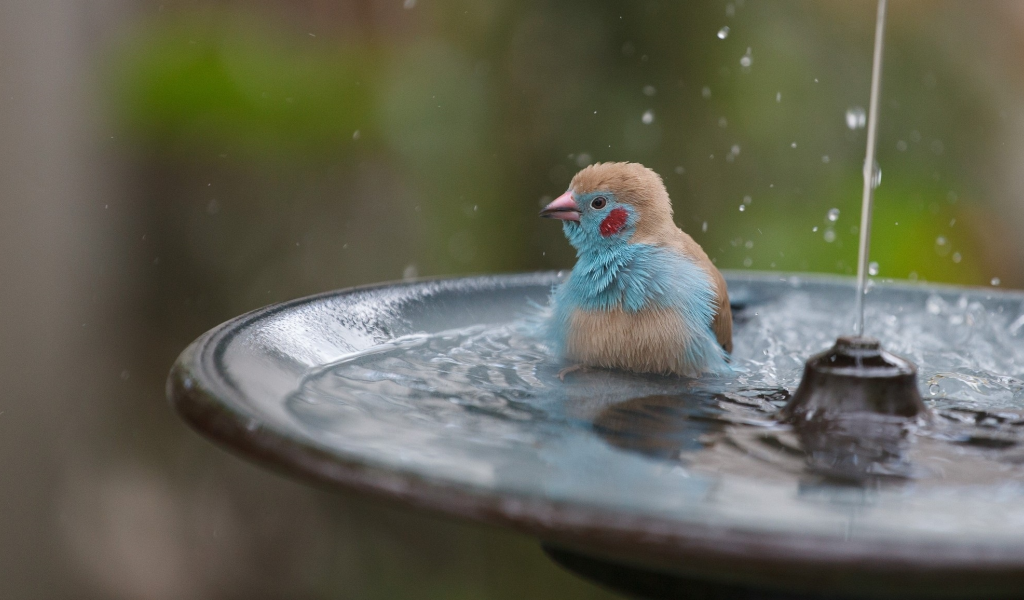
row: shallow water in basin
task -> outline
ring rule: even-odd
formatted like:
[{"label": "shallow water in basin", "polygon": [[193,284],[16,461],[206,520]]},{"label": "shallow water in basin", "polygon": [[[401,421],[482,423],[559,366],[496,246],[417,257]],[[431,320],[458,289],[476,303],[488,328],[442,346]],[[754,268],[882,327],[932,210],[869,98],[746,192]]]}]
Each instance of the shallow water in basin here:
[{"label": "shallow water in basin", "polygon": [[[779,482],[840,482],[874,486],[940,487],[1024,483],[1024,321],[1020,306],[986,305],[972,296],[943,293],[917,295],[925,301],[911,302],[899,294],[869,295],[866,334],[880,338],[887,349],[918,364],[920,389],[933,414],[931,421],[910,425],[879,420],[823,439],[805,436],[776,420],[776,413],[796,390],[806,358],[829,347],[837,336],[848,333],[852,322],[841,290],[805,291],[796,283],[785,294],[735,309],[734,376],[694,380],[585,369],[557,377],[564,365],[554,360],[538,331],[538,309],[527,306],[504,322],[427,334],[409,334],[309,373],[286,403],[291,415],[328,445],[373,453],[391,466],[414,465],[467,480],[518,486],[536,475],[538,462],[550,477],[543,485],[549,494],[557,491],[560,472],[568,482],[587,475],[600,477],[604,468],[627,491],[632,473],[638,490],[667,467],[674,476],[714,478],[723,474]],[[624,452],[645,464],[619,459]]]}]

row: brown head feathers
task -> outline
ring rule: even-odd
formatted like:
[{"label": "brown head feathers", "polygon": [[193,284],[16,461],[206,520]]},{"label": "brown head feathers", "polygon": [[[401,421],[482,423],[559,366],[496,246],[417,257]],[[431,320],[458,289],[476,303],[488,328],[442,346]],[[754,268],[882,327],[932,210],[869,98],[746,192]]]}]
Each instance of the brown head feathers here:
[{"label": "brown head feathers", "polygon": [[673,211],[667,191],[661,178],[656,172],[638,163],[619,162],[615,163],[597,163],[584,168],[573,177],[570,188],[576,196],[598,191],[607,191],[613,193],[618,201],[627,203],[635,207],[639,216],[636,232],[633,241],[637,242],[642,240],[661,241],[662,236],[669,234],[667,228],[676,229],[673,220]]}]

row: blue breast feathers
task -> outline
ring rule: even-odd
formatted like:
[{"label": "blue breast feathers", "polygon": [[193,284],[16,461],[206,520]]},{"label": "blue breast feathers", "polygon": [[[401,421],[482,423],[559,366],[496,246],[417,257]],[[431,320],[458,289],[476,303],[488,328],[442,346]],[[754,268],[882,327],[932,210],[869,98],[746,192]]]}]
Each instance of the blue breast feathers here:
[{"label": "blue breast feathers", "polygon": [[552,297],[553,311],[549,325],[549,337],[559,355],[563,355],[573,313],[578,310],[601,311],[620,309],[630,314],[650,308],[670,308],[676,310],[693,336],[686,358],[688,363],[702,365],[701,371],[724,372],[729,370],[725,354],[711,329],[716,310],[716,297],[710,277],[706,272],[677,251],[647,244],[631,244],[627,243],[595,251],[578,253],[578,260],[567,280],[554,289]]}]

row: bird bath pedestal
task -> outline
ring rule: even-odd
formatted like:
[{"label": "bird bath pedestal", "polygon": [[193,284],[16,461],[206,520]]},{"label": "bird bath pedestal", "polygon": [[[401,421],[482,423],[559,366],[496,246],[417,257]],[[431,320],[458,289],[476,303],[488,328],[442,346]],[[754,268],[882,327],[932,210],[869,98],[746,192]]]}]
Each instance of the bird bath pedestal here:
[{"label": "bird bath pedestal", "polygon": [[169,374],[168,395],[181,417],[205,436],[249,459],[302,478],[465,519],[506,527],[537,537],[554,560],[579,574],[639,598],[912,597],[1013,597],[1024,588],[1024,458],[1016,449],[1024,412],[1018,380],[949,363],[950,356],[982,352],[983,332],[970,339],[946,340],[967,326],[956,315],[990,331],[996,351],[1017,340],[1024,293],[880,284],[870,292],[886,346],[916,361],[929,416],[918,423],[881,419],[864,430],[831,424],[812,431],[787,424],[778,411],[791,399],[808,356],[827,348],[843,328],[842,315],[852,311],[852,282],[839,279],[727,273],[736,316],[736,376],[700,382],[593,370],[557,377],[559,369],[529,332],[559,275],[541,273],[406,283],[338,291],[268,307],[231,320],[203,335],[184,351]]}]

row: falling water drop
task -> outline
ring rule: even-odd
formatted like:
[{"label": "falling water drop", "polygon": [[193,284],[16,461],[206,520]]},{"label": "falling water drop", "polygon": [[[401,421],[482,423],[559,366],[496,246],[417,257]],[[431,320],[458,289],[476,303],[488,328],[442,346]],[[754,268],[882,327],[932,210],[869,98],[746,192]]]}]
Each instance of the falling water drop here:
[{"label": "falling water drop", "polygon": [[840,215],[840,210],[837,208],[833,208],[828,211],[827,215],[827,219],[831,222],[836,222]]},{"label": "falling water drop", "polygon": [[656,88],[651,85],[646,85],[642,90],[644,94],[649,97],[653,97],[656,93]]},{"label": "falling water drop", "polygon": [[825,230],[823,236],[824,240],[828,243],[834,242],[836,238],[836,233],[831,227]]},{"label": "falling water drop", "polygon": [[869,263],[868,273],[872,276],[877,276],[879,272],[879,264],[873,261]]},{"label": "falling water drop", "polygon": [[993,277],[990,282],[992,286],[999,286],[1001,282],[1000,278],[996,277]]},{"label": "falling water drop", "polygon": [[741,66],[745,68],[750,68],[752,63],[751,48],[748,47],[746,52],[742,58],[741,56],[740,62]]},{"label": "falling water drop", "polygon": [[743,213],[746,209],[746,205],[745,204],[741,204],[739,207],[739,211]]},{"label": "falling water drop", "polygon": [[864,128],[867,122],[867,116],[864,109],[861,107],[852,107],[847,110],[845,115],[846,123],[849,129],[854,130]]},{"label": "falling water drop", "polygon": [[935,245],[935,252],[940,256],[947,256],[950,252],[950,247],[948,239],[944,236],[940,236],[936,238]]},{"label": "falling water drop", "polygon": [[882,181],[882,171],[880,167],[876,162],[874,165],[873,175],[871,181],[871,185],[872,189],[879,187]]},{"label": "falling water drop", "polygon": [[707,232],[708,226],[707,220],[702,223],[702,232]]},{"label": "falling water drop", "polygon": [[654,115],[653,110],[648,110],[643,113],[641,120],[643,124],[651,124],[654,120]]},{"label": "falling water drop", "polygon": [[731,29],[727,26],[723,26],[717,33],[717,37],[720,39],[726,39],[729,34],[730,30]]}]

